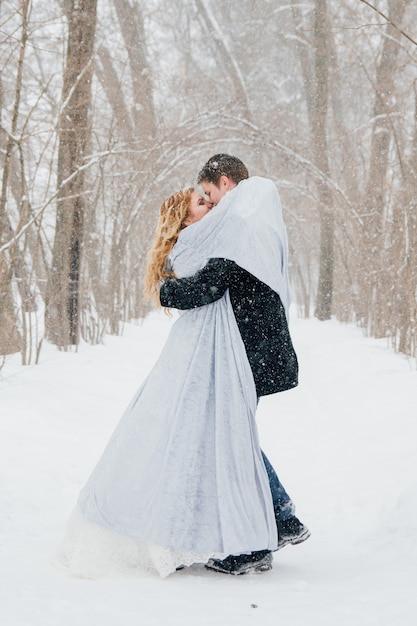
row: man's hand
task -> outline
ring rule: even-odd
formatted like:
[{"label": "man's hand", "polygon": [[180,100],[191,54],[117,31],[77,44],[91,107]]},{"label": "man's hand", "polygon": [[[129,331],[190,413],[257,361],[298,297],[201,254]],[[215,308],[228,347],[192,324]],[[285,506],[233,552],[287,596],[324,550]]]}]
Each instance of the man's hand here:
[{"label": "man's hand", "polygon": [[167,278],[163,283],[160,289],[160,302],[163,307],[172,308],[183,310],[200,307],[214,302],[222,297],[230,285],[236,265],[234,262],[227,259],[217,258],[210,259],[205,266],[195,274],[190,277],[178,279],[174,278]]}]

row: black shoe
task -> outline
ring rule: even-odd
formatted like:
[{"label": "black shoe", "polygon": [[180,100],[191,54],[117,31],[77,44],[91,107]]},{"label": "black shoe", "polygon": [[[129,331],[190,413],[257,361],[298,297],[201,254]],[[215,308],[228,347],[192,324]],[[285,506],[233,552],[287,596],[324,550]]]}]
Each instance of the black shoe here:
[{"label": "black shoe", "polygon": [[238,575],[254,572],[260,572],[267,571],[272,569],[272,552],[268,550],[262,550],[254,552],[250,554],[244,554],[236,556],[232,555],[228,556],[224,560],[210,559],[205,566],[208,569],[227,574]]},{"label": "black shoe", "polygon": [[300,521],[297,517],[293,516],[283,521],[277,521],[278,539],[278,545],[277,549],[279,550],[289,544],[296,545],[305,541],[310,537],[311,533],[307,527],[303,524]]}]

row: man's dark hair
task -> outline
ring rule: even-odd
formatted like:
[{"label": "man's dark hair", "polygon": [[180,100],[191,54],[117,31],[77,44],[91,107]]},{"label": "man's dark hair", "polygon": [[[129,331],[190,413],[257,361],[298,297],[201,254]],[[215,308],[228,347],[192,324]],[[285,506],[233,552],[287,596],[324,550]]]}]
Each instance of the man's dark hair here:
[{"label": "man's dark hair", "polygon": [[230,179],[237,185],[240,181],[248,178],[249,176],[248,170],[242,161],[238,158],[234,156],[226,154],[218,154],[211,157],[203,167],[198,175],[197,182],[199,184],[204,181],[215,184],[218,188],[222,174]]}]

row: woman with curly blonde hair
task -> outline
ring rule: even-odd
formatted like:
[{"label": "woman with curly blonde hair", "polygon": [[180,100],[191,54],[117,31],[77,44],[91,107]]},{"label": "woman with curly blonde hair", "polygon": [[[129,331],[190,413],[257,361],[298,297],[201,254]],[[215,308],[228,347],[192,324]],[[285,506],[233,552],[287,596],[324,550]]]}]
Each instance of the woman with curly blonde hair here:
[{"label": "woman with curly blonde hair", "polygon": [[212,203],[206,200],[191,187],[174,193],[162,203],[157,224],[153,246],[149,254],[149,261],[144,281],[144,291],[146,296],[153,299],[156,305],[160,306],[158,286],[161,280],[174,275],[167,265],[167,260],[170,253],[177,241],[181,230],[200,220],[212,208]]},{"label": "woman with curly blonde hair", "polygon": [[[276,549],[277,533],[269,483],[259,445],[255,416],[257,401],[254,381],[228,293],[214,303],[181,312],[172,327],[159,359],[129,404],[96,467],[81,492],[69,525],[60,560],[73,576],[94,577],[118,574],[129,575],[145,570],[157,571],[161,576],[166,576],[183,566],[223,559],[229,555]],[[171,195],[161,206],[145,282],[145,292],[159,304],[158,291],[160,282],[169,276],[190,276],[203,266],[219,242],[228,249],[242,223],[231,213],[231,222],[220,208],[213,206],[193,189],[189,188]]]}]

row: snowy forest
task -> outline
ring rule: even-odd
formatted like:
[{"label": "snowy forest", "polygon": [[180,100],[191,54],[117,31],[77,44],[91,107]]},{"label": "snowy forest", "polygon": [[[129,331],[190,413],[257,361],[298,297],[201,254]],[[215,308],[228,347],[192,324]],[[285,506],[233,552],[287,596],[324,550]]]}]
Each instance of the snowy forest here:
[{"label": "snowy forest", "polygon": [[387,338],[395,351],[417,356],[417,0],[262,0],[185,0],[0,0],[0,355],[21,353],[23,364],[36,363],[44,339],[65,350],[82,340],[98,344],[106,333],[119,334],[125,321],[143,318],[151,305],[142,296],[142,279],[160,205],[167,194],[195,182],[198,171],[210,156],[221,151],[233,154],[245,161],[251,174],[271,177],[280,191],[289,238],[292,294],[299,316],[356,323],[372,337]]}]

